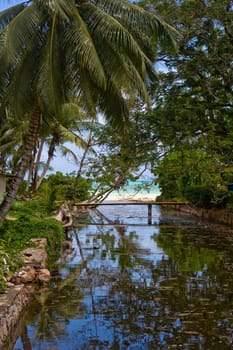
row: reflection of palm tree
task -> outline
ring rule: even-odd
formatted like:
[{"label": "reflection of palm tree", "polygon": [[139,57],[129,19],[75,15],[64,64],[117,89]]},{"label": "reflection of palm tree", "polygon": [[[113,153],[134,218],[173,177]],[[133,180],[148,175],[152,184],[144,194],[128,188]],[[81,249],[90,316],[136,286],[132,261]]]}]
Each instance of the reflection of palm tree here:
[{"label": "reflection of palm tree", "polygon": [[23,349],[26,350],[32,350],[32,348],[30,340],[28,336],[28,334],[26,324],[23,329],[23,332],[21,334],[21,338],[23,346]]},{"label": "reflection of palm tree", "polygon": [[82,270],[83,266],[79,265],[78,267],[69,269],[69,273],[64,279],[58,276],[52,280],[53,288],[46,290],[42,290],[35,294],[34,299],[27,314],[26,322],[29,324],[38,323],[38,334],[43,336],[45,341],[47,338],[48,340],[55,339],[59,334],[63,334],[68,320],[79,313],[84,312],[83,306],[81,306],[82,295],[76,281]]}]

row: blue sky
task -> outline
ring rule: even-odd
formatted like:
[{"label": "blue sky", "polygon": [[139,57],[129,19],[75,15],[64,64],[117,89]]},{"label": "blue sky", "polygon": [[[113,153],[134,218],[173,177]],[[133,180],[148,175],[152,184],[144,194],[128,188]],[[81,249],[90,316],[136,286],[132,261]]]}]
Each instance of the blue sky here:
[{"label": "blue sky", "polygon": [[25,1],[19,0],[0,0],[0,9],[1,11],[9,7],[16,5],[18,3],[23,2]]}]

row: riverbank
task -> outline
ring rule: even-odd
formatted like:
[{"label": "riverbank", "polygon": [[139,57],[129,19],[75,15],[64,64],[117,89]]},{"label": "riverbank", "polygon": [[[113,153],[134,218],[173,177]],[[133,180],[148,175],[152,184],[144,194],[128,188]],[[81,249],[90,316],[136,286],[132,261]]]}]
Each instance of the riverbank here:
[{"label": "riverbank", "polygon": [[11,286],[6,293],[0,295],[0,349],[8,350],[10,345],[14,339],[16,340],[19,333],[17,330],[19,321],[21,318],[21,316],[25,311],[29,303],[29,295],[24,285]]},{"label": "riverbank", "polygon": [[22,314],[25,310],[29,302],[30,293],[33,288],[29,287],[35,283],[39,286],[42,286],[50,280],[50,274],[49,270],[61,255],[62,247],[65,237],[64,230],[61,223],[54,219],[45,215],[43,208],[38,201],[16,202],[12,208],[10,214],[0,226],[1,248],[0,263],[0,349],[8,350],[7,342],[9,338],[10,334],[14,334]]},{"label": "riverbank", "polygon": [[231,227],[233,227],[233,213],[226,209],[210,209],[198,208],[191,205],[187,205],[179,206],[174,205],[173,208],[178,211],[182,213],[185,213],[190,215],[215,224],[222,224],[227,225]]}]

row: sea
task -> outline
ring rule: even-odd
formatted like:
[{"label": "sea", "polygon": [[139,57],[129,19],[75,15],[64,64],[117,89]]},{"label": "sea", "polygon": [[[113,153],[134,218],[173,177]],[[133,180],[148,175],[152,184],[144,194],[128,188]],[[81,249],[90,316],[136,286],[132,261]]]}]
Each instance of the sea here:
[{"label": "sea", "polygon": [[144,179],[139,179],[135,181],[127,181],[126,185],[124,185],[121,189],[113,191],[108,197],[107,199],[112,200],[123,200],[127,199],[144,200],[148,199],[152,200],[156,199],[157,196],[160,195],[160,190],[158,186],[154,184],[154,180]]}]

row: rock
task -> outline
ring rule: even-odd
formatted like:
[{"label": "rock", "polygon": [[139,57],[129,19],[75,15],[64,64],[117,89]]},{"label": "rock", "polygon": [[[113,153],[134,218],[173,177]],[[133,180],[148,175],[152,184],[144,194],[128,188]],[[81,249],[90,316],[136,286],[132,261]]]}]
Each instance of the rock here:
[{"label": "rock", "polygon": [[44,248],[44,250],[47,244],[47,239],[45,238],[31,238],[30,241],[35,244],[37,244],[35,245],[39,248]]},{"label": "rock", "polygon": [[44,248],[43,248],[37,247],[39,248],[29,248],[25,249],[22,253],[22,257],[25,263],[36,263],[40,264],[41,267],[45,267],[47,258],[47,254]]},{"label": "rock", "polygon": [[33,267],[27,266],[25,267],[23,267],[21,271],[18,274],[19,279],[20,277],[21,283],[29,283],[34,281],[36,277],[36,271]]},{"label": "rock", "polygon": [[72,240],[65,240],[63,244],[63,251],[68,250],[72,250]]},{"label": "rock", "polygon": [[50,281],[51,277],[50,273],[48,269],[42,268],[44,269],[40,269],[37,274],[37,278],[40,282],[45,283],[51,282]]},{"label": "rock", "polygon": [[66,203],[62,205],[61,205],[59,213],[54,217],[57,220],[61,222],[62,222],[64,228],[68,228],[72,227],[73,220],[71,211],[70,210],[67,204]]},{"label": "rock", "polygon": [[47,243],[47,239],[45,238],[32,238],[30,241],[36,245],[36,247],[29,248],[25,249],[22,253],[22,257],[24,261],[26,264],[36,265],[43,268],[46,266],[47,256],[46,247]]}]

